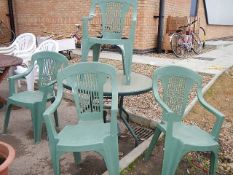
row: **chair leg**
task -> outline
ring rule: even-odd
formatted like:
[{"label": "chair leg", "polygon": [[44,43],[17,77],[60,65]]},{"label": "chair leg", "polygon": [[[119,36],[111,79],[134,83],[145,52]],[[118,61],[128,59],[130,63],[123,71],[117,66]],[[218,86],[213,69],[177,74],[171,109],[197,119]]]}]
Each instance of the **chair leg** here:
[{"label": "chair leg", "polygon": [[74,159],[76,164],[80,164],[81,162],[81,153],[79,152],[75,152],[73,153]]},{"label": "chair leg", "polygon": [[[55,126],[58,127],[59,127],[59,123],[58,116],[57,108],[54,113]],[[55,100],[55,99],[54,97],[51,101],[51,105]]]},{"label": "chair leg", "polygon": [[82,42],[82,44],[80,45],[82,45],[81,49],[82,55],[81,56],[81,60],[82,62],[86,62],[88,59],[88,53],[90,49],[91,46],[90,45],[87,41],[87,43]]},{"label": "chair leg", "polygon": [[133,49],[131,45],[127,44],[126,45],[125,43],[124,48],[125,57],[123,61],[124,61],[124,66],[125,70],[124,70],[126,77],[126,84],[130,84],[131,78],[131,68],[132,60],[133,52],[132,48]]},{"label": "chair leg", "polygon": [[93,61],[98,62],[99,58],[101,45],[99,44],[95,44],[92,46],[93,52]]},{"label": "chair leg", "polygon": [[17,82],[16,88],[17,87],[21,88],[21,81],[19,79]]},{"label": "chair leg", "polygon": [[105,142],[104,149],[104,153],[101,154],[104,156],[104,159],[109,173],[109,175],[118,175],[120,174],[119,165],[118,148],[118,143],[117,139],[114,139],[114,141],[109,139],[109,142],[108,140],[106,144]]},{"label": "chair leg", "polygon": [[218,155],[217,151],[215,152],[211,152],[210,163],[209,174],[211,175],[215,175],[216,173],[217,166],[218,162]]},{"label": "chair leg", "polygon": [[146,152],[144,157],[146,161],[149,160],[150,155],[152,154],[153,150],[154,149],[157,142],[161,133],[161,129],[160,131],[158,128],[156,128],[150,144]]},{"label": "chair leg", "polygon": [[178,144],[180,143],[176,143],[172,145],[169,143],[165,145],[165,149],[163,159],[162,171],[162,175],[174,175],[178,166],[179,163],[183,156],[183,152],[182,145]]},{"label": "chair leg", "polygon": [[120,48],[122,56],[122,60],[123,70],[124,76],[126,74],[125,71],[125,50],[123,45],[118,45],[119,49]]},{"label": "chair leg", "polygon": [[34,69],[30,74],[25,77],[26,78],[27,86],[27,90],[29,91],[33,91],[34,89]]},{"label": "chair leg", "polygon": [[35,143],[39,143],[41,140],[42,124],[42,113],[40,105],[35,105],[31,110],[31,115],[33,126],[34,135],[34,139]]},{"label": "chair leg", "polygon": [[3,129],[3,133],[6,133],[8,127],[10,116],[11,111],[12,107],[12,104],[7,103],[7,108],[5,113],[4,124]]},{"label": "chair leg", "polygon": [[57,153],[55,147],[54,149],[50,149],[52,164],[54,172],[54,175],[60,175],[60,164],[59,159],[60,155]]},{"label": "chair leg", "polygon": [[56,109],[54,113],[55,125],[57,127],[59,127],[59,123],[57,110]]}]

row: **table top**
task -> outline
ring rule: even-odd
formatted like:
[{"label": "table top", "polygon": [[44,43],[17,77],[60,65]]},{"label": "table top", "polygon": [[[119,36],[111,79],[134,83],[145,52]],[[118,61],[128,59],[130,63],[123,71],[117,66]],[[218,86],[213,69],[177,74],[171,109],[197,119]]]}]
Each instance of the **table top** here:
[{"label": "table top", "polygon": [[[150,91],[152,88],[152,80],[151,78],[141,74],[133,72],[131,74],[131,83],[128,85],[125,84],[125,78],[123,74],[123,71],[118,71],[117,74],[117,78],[118,92],[119,96],[125,96],[136,95],[144,93]],[[111,84],[107,81],[105,85],[104,86],[104,95],[109,96],[111,95]],[[66,82],[64,82],[64,87],[68,89],[70,89],[69,85],[66,84]]]},{"label": "table top", "polygon": [[22,59],[15,56],[10,55],[6,55],[0,54],[0,67],[7,67],[14,66],[22,64],[23,60]]},{"label": "table top", "polygon": [[[125,78],[123,74],[123,71],[119,71],[117,72],[117,76],[118,94],[121,96],[137,95],[143,93],[150,91],[152,88],[152,79],[144,75],[138,73],[132,72],[131,75],[131,83],[128,85],[125,84]],[[104,93],[106,96],[111,95],[111,85],[107,82],[104,87]]]}]

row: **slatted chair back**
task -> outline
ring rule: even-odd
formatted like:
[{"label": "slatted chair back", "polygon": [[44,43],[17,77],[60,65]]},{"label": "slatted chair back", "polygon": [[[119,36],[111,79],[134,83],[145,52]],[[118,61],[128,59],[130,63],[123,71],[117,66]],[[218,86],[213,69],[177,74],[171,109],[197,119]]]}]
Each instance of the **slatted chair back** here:
[{"label": "slatted chair back", "polygon": [[121,39],[126,20],[126,16],[130,9],[132,8],[132,18],[136,19],[137,15],[137,1],[135,0],[93,0],[92,2],[90,15],[95,13],[96,6],[99,6],[101,15],[102,25],[102,32],[103,38],[120,39]]},{"label": "slatted chair back", "polygon": [[49,39],[51,40],[46,40],[39,44],[39,45],[35,51],[34,53],[40,52],[43,51],[52,51],[57,52],[59,51],[59,47],[57,42],[55,40]]},{"label": "slatted chair back", "polygon": [[45,51],[36,53],[32,56],[32,67],[37,67],[38,71],[38,84],[39,90],[44,91],[46,88],[49,92],[53,92],[53,86],[51,86],[51,83],[54,83],[57,79],[57,72],[61,69],[65,68],[68,64],[68,62],[66,58],[62,55],[58,53],[50,51]]},{"label": "slatted chair back", "polygon": [[103,122],[103,108],[104,106],[103,101],[104,94],[103,90],[105,85],[107,81],[111,81],[113,97],[114,99],[117,95],[116,88],[117,87],[115,77],[115,72],[112,70],[116,70],[112,66],[98,63],[82,63],[76,69],[72,69],[72,66],[68,71],[67,69],[65,73],[67,83],[71,86],[72,92],[77,109],[77,112],[80,120],[86,121],[87,120],[98,120]]},{"label": "slatted chair back", "polygon": [[[199,89],[201,92],[202,86],[202,80],[201,76],[196,73],[185,68],[174,66],[168,66],[167,68],[165,67],[158,69],[154,75],[153,80],[154,84],[153,85],[153,89],[154,91],[158,91],[158,86],[160,83],[162,91],[161,93],[160,91],[160,95],[162,100],[173,112],[177,118],[177,120],[181,120],[190,98],[190,94],[192,89]],[[166,116],[166,114],[163,115]]]},{"label": "slatted chair back", "polygon": [[31,52],[35,50],[36,48],[36,38],[34,34],[30,33],[22,33],[24,34],[20,34],[13,43],[14,44],[18,45],[18,50],[21,51],[26,51]]}]

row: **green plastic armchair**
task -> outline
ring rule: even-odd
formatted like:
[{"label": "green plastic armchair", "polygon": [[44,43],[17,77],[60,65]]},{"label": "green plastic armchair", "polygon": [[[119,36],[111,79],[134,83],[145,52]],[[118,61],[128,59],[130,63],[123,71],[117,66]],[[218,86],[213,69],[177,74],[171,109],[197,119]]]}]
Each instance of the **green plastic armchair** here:
[{"label": "green plastic armchair", "polygon": [[[4,121],[3,132],[6,133],[8,126],[10,117],[10,113],[13,105],[24,107],[30,109],[31,113],[32,123],[34,134],[34,139],[35,143],[39,143],[41,139],[41,134],[43,118],[43,113],[46,108],[46,103],[48,100],[52,102],[55,100],[54,87],[53,87],[56,82],[57,74],[58,70],[63,68],[68,65],[68,61],[66,57],[60,54],[55,52],[46,51],[44,52],[40,52],[33,55],[31,64],[28,70],[21,74],[16,75],[9,78],[9,87],[10,95],[7,102],[7,108]],[[38,71],[39,76],[38,81],[39,89],[36,91],[29,91],[15,92],[15,81],[23,78],[32,72],[35,66],[38,66]],[[55,120],[57,127],[58,125],[57,114],[55,113]]]},{"label": "green plastic armchair", "polygon": [[[94,151],[103,156],[110,175],[119,175],[118,141],[117,119],[118,103],[118,96],[116,76],[116,69],[110,65],[92,62],[94,63],[82,63],[70,66],[66,68],[58,73],[58,90],[55,102],[44,112],[44,118],[49,138],[49,146],[51,155],[54,174],[59,175],[60,173],[59,157],[66,152],[73,152],[75,163],[79,163],[81,159],[81,152],[86,151]],[[77,111],[77,116],[80,121],[76,124],[65,126],[58,134],[56,131],[51,117],[62,101],[63,87],[63,81],[71,87],[73,99],[75,103]],[[111,121],[107,123],[104,123],[103,118],[103,88],[106,81],[110,81],[112,90]]]},{"label": "green plastic armchair", "polygon": [[[122,57],[122,61],[124,73],[126,76],[126,84],[130,84],[130,79],[132,59],[135,30],[137,17],[137,0],[92,0],[90,12],[88,17],[83,17],[82,26],[83,26],[82,31],[83,36],[81,44],[82,48],[82,55],[81,57],[82,61],[87,61],[89,49],[92,47],[93,51],[93,60],[98,62],[100,52],[100,48],[102,44],[117,45],[121,49]],[[101,16],[101,22],[102,22],[101,26],[102,30],[101,32],[102,36],[98,37],[89,36],[88,29],[88,23],[93,19],[95,15],[95,11],[96,7],[99,7]],[[132,17],[129,35],[128,38],[122,36],[125,23],[125,19],[128,11],[132,11]]]},{"label": "green plastic armchair", "polygon": [[[165,133],[165,148],[163,160],[162,175],[171,175],[175,174],[176,169],[179,163],[182,158],[186,153],[195,151],[204,152],[210,152],[210,167],[209,174],[214,175],[216,170],[218,159],[218,146],[219,148],[218,139],[220,130],[224,119],[224,115],[208,104],[204,99],[202,93],[202,81],[201,76],[189,69],[177,66],[168,66],[157,69],[154,73],[153,76],[153,91],[155,98],[162,108],[163,110],[163,117],[161,123],[156,125],[155,131],[148,149],[145,154],[145,159],[148,160],[156,144],[161,133]],[[188,103],[189,98],[189,94],[194,87],[196,87],[197,95],[200,104],[215,116],[216,120],[211,132],[209,133],[194,125],[188,125],[182,122],[183,117],[185,109]],[[163,93],[159,94],[159,87],[162,86]]]}]

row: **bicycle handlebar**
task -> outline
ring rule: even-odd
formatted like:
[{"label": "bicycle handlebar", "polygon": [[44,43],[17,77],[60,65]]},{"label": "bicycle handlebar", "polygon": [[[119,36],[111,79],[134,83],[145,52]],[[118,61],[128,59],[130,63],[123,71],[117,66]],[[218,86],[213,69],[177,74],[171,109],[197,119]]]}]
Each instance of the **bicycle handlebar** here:
[{"label": "bicycle handlebar", "polygon": [[190,23],[189,23],[186,25],[178,27],[179,28],[185,28],[190,26],[198,21],[199,20],[195,20],[193,21]]}]

